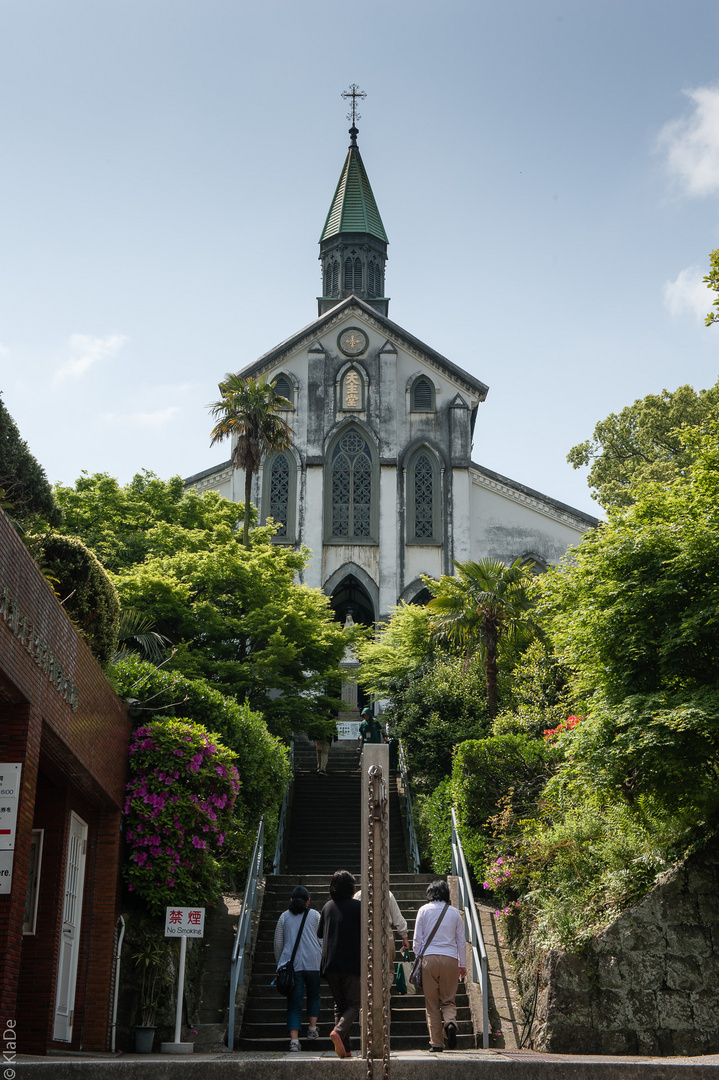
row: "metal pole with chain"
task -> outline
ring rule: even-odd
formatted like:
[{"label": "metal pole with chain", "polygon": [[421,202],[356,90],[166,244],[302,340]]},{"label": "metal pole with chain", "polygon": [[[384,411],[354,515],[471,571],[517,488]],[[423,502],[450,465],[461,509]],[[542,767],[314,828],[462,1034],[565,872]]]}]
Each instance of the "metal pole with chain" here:
[{"label": "metal pole with chain", "polygon": [[[389,1079],[390,974],[389,955],[389,808],[388,797],[389,751],[385,744],[365,744],[362,757],[362,837],[363,939],[366,951],[363,979],[364,1010],[362,1028],[362,1053],[367,1063],[367,1079],[372,1080],[374,1057],[383,1057],[383,1080]],[[381,1048],[378,1036],[381,1031]]]}]

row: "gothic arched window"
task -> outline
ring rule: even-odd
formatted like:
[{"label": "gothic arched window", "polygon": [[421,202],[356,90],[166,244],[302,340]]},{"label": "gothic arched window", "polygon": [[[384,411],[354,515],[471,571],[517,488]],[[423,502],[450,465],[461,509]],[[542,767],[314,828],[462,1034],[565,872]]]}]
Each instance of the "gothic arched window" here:
[{"label": "gothic arched window", "polygon": [[330,446],[326,485],[327,539],[349,543],[376,543],[376,525],[377,481],[376,456],[365,434],[354,426],[343,430]]},{"label": "gothic arched window", "polygon": [[354,261],[353,271],[354,269],[353,282],[353,287],[355,291],[362,291],[362,264],[360,258],[356,257]]},{"label": "gothic arched window", "polygon": [[371,298],[379,295],[379,275],[378,268],[373,260],[370,260],[368,264],[368,294]]},{"label": "gothic arched window", "polygon": [[281,542],[294,542],[295,495],[296,489],[296,467],[293,456],[286,452],[278,452],[266,460],[263,471],[263,521],[270,516],[278,527],[273,539]]},{"label": "gothic arched window", "polygon": [[440,484],[440,474],[436,456],[426,447],[420,447],[411,458],[407,472],[407,491],[406,495],[407,515],[407,542],[411,544],[434,544],[441,543]]},{"label": "gothic arched window", "polygon": [[344,264],[344,281],[343,288],[346,290],[352,290],[353,284],[353,265],[351,257],[347,257]]},{"label": "gothic arched window", "polygon": [[414,381],[411,391],[411,403],[410,408],[412,412],[435,412],[435,394],[434,387],[430,379],[425,376],[421,376]]},{"label": "gothic arched window", "polygon": [[331,262],[331,285],[329,295],[335,297],[338,295],[339,289],[339,264],[336,259]]},{"label": "gothic arched window", "polygon": [[281,374],[274,379],[272,384],[276,392],[287,400],[289,409],[293,407],[293,387],[288,376]]}]

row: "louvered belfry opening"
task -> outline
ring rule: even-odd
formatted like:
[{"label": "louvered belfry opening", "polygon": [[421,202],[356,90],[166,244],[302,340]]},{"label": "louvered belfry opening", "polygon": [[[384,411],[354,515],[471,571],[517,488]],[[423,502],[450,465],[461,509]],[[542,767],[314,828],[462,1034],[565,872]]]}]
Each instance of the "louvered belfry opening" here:
[{"label": "louvered belfry opening", "polygon": [[422,376],[415,381],[412,390],[412,411],[421,412],[429,412],[434,411],[434,397],[432,384],[428,378]]}]

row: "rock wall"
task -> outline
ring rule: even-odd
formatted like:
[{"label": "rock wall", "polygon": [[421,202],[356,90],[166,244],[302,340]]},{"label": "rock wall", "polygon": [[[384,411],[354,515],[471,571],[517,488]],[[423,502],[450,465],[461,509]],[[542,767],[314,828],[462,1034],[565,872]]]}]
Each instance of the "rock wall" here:
[{"label": "rock wall", "polygon": [[719,839],[664,876],[652,891],[601,934],[591,940],[579,954],[550,951],[541,966],[536,1016],[532,1031],[534,1048],[552,1052],[659,1055],[695,1055],[719,1052]]}]

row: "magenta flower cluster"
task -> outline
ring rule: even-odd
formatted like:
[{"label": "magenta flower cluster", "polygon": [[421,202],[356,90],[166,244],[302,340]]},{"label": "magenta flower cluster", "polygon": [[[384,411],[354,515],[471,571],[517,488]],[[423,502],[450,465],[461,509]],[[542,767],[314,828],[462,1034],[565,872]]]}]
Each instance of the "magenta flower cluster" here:
[{"label": "magenta flower cluster", "polygon": [[492,893],[495,899],[500,905],[495,912],[495,916],[502,914],[508,915],[513,908],[519,907],[521,901],[509,899],[516,886],[517,859],[513,856],[498,856],[495,861],[489,865],[486,871],[487,878],[483,883],[483,889]]},{"label": "magenta flower cluster", "polygon": [[233,822],[233,809],[240,787],[237,769],[232,763],[233,754],[201,726],[188,720],[166,719],[142,726],[135,731],[129,751],[131,778],[127,786],[124,810],[128,853],[125,871],[128,888],[144,898],[152,910],[160,911],[169,904],[187,905],[213,902],[219,885],[216,857]]}]

